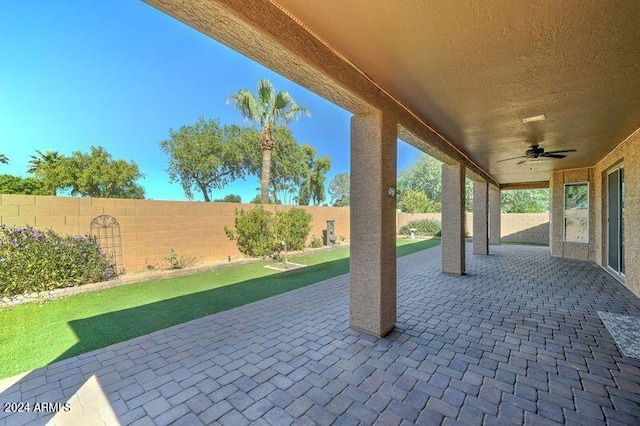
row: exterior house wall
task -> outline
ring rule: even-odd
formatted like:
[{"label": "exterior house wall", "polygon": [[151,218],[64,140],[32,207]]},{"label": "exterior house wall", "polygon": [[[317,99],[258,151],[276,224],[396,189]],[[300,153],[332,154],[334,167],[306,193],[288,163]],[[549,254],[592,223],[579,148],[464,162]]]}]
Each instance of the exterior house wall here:
[{"label": "exterior house wall", "polygon": [[[607,176],[609,171],[620,166],[624,166],[625,194],[624,220],[625,262],[625,270],[624,285],[640,297],[640,213],[640,153],[640,128],[630,136],[592,168],[554,172],[551,178],[552,197],[551,232],[551,256],[594,261],[606,269],[607,261]],[[564,243],[562,232],[564,183],[585,181],[588,179],[590,186],[589,244]]]},{"label": "exterior house wall", "polygon": [[[596,207],[594,203],[595,195],[595,187],[593,179],[594,172],[592,168],[585,168],[581,169],[577,169],[554,172],[550,180],[551,196],[551,212],[550,243],[552,256],[578,260],[591,260],[595,252],[596,245],[595,228],[593,221],[595,217]],[[564,185],[572,183],[588,183],[589,187],[589,234],[587,243],[567,242],[564,238]]]},{"label": "exterior house wall", "polygon": [[609,171],[620,166],[624,166],[625,195],[624,217],[625,265],[625,286],[640,297],[640,128],[596,165],[594,174],[596,182],[595,186],[597,191],[595,202],[597,208],[594,220],[597,231],[596,237],[597,243],[593,255],[592,260],[603,266],[607,266],[607,248],[608,234],[607,219],[607,176]]}]

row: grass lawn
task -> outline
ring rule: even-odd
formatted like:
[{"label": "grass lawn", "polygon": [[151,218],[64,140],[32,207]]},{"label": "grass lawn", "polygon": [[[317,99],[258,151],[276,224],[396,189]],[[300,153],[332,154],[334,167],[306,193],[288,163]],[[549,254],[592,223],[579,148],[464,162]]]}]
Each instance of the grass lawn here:
[{"label": "grass lawn", "polygon": [[[268,262],[259,262],[227,267],[175,278],[138,283],[41,303],[32,303],[0,310],[0,378],[4,378],[57,361],[171,326],[273,296],[349,272],[349,247],[343,247],[296,256],[291,261],[309,266],[305,268],[284,272],[263,268]],[[397,239],[397,256],[402,256],[440,244],[440,239],[420,240]]]}]

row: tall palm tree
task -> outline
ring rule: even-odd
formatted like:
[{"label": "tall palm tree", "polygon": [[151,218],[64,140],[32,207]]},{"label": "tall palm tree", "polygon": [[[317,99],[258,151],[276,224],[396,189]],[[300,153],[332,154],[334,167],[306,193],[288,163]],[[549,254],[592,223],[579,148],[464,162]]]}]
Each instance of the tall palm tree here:
[{"label": "tall palm tree", "polygon": [[272,136],[271,127],[278,124],[285,125],[293,121],[302,115],[310,116],[309,111],[296,103],[294,99],[285,91],[276,91],[269,80],[263,79],[258,82],[255,96],[247,89],[242,89],[230,97],[229,101],[233,102],[243,117],[261,126],[262,130],[259,142],[262,149],[261,194],[261,203],[265,204],[269,203],[269,176],[271,164],[271,152],[274,146],[275,142]]},{"label": "tall palm tree", "polygon": [[9,162],[9,158],[4,155],[5,154],[0,154],[0,164],[8,164]]},{"label": "tall palm tree", "polygon": [[42,167],[47,165],[51,165],[59,161],[64,157],[57,151],[50,151],[50,150],[43,152],[39,150],[36,150],[37,155],[31,155],[28,164],[29,167],[27,171],[29,173],[34,174]]}]

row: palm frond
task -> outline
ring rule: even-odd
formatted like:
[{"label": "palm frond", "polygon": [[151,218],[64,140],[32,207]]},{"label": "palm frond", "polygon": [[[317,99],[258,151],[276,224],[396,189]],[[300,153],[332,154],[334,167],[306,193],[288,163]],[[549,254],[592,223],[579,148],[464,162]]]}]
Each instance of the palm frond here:
[{"label": "palm frond", "polygon": [[273,98],[275,90],[274,87],[270,81],[266,79],[261,79],[257,85],[257,100],[261,105],[262,107],[266,109],[268,105],[273,104]]},{"label": "palm frond", "polygon": [[276,114],[275,117],[277,122],[283,124],[287,124],[297,119],[301,116],[311,117],[309,111],[305,108],[297,104],[295,101],[287,92],[281,91],[276,96],[275,108],[274,109]]},{"label": "palm frond", "polygon": [[228,102],[232,102],[243,116],[244,118],[255,122],[261,124],[261,115],[260,111],[261,109],[253,95],[248,89],[241,89],[235,94],[229,97]]}]

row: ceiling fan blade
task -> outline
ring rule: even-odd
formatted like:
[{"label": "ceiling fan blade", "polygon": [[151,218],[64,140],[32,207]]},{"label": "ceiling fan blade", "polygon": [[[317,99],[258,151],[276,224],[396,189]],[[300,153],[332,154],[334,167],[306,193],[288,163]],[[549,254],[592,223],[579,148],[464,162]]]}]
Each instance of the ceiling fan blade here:
[{"label": "ceiling fan blade", "polygon": [[557,154],[562,153],[575,152],[578,150],[574,149],[571,149],[567,150],[560,150],[550,151],[546,151],[547,154]]},{"label": "ceiling fan blade", "polygon": [[496,162],[502,162],[506,161],[513,160],[521,158],[529,158],[526,156],[519,156],[515,157],[499,160]]},{"label": "ceiling fan blade", "polygon": [[567,156],[562,154],[546,153],[544,153],[539,156],[544,157],[546,157],[559,159],[564,158]]},{"label": "ceiling fan blade", "polygon": [[528,158],[527,159],[519,161],[520,162],[516,163],[516,165],[520,165],[528,162],[531,160]]}]

